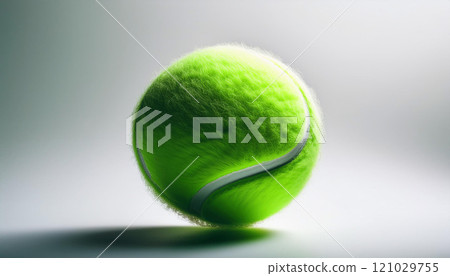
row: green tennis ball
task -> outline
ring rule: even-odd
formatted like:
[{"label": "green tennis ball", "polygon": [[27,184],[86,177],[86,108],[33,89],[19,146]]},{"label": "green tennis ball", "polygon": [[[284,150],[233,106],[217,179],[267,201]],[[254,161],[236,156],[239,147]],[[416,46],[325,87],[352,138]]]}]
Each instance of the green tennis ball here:
[{"label": "green tennis ball", "polygon": [[[319,111],[308,88],[298,76],[282,63],[262,51],[231,45],[222,45],[196,51],[178,60],[159,75],[151,84],[136,107],[137,116],[133,130],[133,147],[140,169],[149,185],[164,202],[184,216],[200,224],[227,225],[248,225],[264,219],[274,214],[290,203],[303,187],[308,179],[318,156],[319,142],[317,135],[320,125]],[[206,117],[214,119],[199,124],[196,120]],[[145,115],[139,114],[146,110],[150,110]]]}]

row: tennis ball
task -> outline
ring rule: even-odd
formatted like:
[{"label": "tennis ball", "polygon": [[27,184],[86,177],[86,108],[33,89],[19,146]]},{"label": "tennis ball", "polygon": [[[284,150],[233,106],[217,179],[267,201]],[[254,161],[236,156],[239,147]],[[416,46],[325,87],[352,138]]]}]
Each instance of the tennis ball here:
[{"label": "tennis ball", "polygon": [[316,134],[320,124],[319,111],[309,89],[293,71],[279,61],[262,51],[234,45],[221,45],[196,51],[178,60],[160,74],[151,84],[140,100],[135,110],[137,115],[141,109],[150,111],[136,119],[133,129],[133,146],[139,167],[149,185],[163,202],[184,216],[200,224],[217,225],[249,225],[273,215],[291,202],[304,186],[310,175],[317,158],[320,144]]}]

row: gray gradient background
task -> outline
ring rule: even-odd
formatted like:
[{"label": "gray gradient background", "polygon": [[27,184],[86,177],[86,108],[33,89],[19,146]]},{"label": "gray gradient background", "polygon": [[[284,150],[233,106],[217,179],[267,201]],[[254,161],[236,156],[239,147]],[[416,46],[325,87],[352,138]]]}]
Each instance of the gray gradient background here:
[{"label": "gray gradient background", "polygon": [[[139,172],[131,150],[125,143],[125,121],[140,96],[162,68],[94,1],[1,1],[0,9],[0,256],[74,256],[95,257],[155,196],[149,193]],[[311,180],[298,199],[323,226],[356,257],[385,257],[450,256],[450,123],[450,1],[374,1],[358,0],[293,66],[316,92],[324,113],[327,140]],[[286,63],[290,63],[307,45],[350,1],[197,1],[190,3],[167,1],[117,1],[103,0],[103,4],[165,67],[180,56],[201,47],[230,42],[242,43],[272,52]],[[217,257],[347,257],[347,253],[299,206],[293,203],[281,212],[259,224],[257,230],[209,230],[195,227],[158,203],[153,206],[103,256]]]}]

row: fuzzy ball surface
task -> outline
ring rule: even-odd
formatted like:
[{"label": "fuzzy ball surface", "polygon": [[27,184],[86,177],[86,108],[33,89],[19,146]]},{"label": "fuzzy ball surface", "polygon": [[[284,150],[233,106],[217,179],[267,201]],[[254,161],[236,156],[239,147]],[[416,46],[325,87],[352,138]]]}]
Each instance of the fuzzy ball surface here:
[{"label": "fuzzy ball surface", "polygon": [[[157,117],[139,126],[147,129],[141,132],[146,142],[152,134],[153,152],[149,152],[147,142],[140,149],[136,143],[139,117],[133,128],[133,147],[140,169],[148,184],[165,203],[180,214],[200,224],[225,225],[249,225],[275,214],[291,202],[304,186],[310,176],[318,155],[320,142],[314,133],[320,133],[320,114],[311,92],[298,75],[279,61],[262,51],[234,45],[221,45],[195,51],[176,61],[156,78],[144,94],[136,107],[135,112],[147,107],[162,112],[157,115],[169,114],[170,118],[148,131],[148,127]],[[298,138],[306,130],[306,138],[300,152],[292,160],[267,171],[262,166],[289,154],[300,143]],[[205,186],[221,181],[225,184],[211,191],[198,202],[200,191],[206,190]],[[194,127],[196,118],[216,118],[208,123],[201,123],[199,129]],[[245,175],[246,169],[261,166],[259,173]],[[170,138],[159,145],[158,141],[167,135],[167,127],[170,123]],[[279,118],[290,118],[286,128],[281,126]],[[231,176],[241,173],[241,177],[230,182]],[[308,130],[303,122],[310,117]],[[195,141],[195,133],[199,134],[199,140]]]}]

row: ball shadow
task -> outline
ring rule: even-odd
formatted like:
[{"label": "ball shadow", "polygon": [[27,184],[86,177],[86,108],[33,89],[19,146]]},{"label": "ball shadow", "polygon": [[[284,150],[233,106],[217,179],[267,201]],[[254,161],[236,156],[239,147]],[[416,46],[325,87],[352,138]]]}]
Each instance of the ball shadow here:
[{"label": "ball shadow", "polygon": [[[258,240],[274,235],[276,233],[270,230],[255,228],[215,228],[193,227],[143,227],[128,229],[124,234],[119,237],[114,244],[114,247],[143,248],[175,248],[198,247],[216,246],[218,245],[242,243]],[[124,229],[108,229],[96,231],[88,231],[79,233],[71,238],[72,242],[106,246],[112,242]]]},{"label": "ball shadow", "polygon": [[[277,233],[270,230],[254,228],[216,228],[194,227],[135,227],[127,230],[118,238],[102,257],[114,256],[119,257],[172,257],[189,256],[193,253],[206,257],[210,257],[209,251],[202,251],[202,248],[216,247],[220,251],[221,246],[237,245],[265,239]],[[0,257],[97,257],[125,228],[103,228],[101,229],[87,229],[63,231],[37,232],[14,234],[0,237]]]}]

